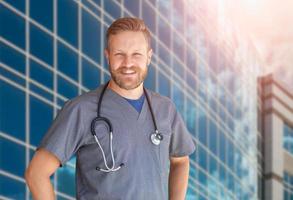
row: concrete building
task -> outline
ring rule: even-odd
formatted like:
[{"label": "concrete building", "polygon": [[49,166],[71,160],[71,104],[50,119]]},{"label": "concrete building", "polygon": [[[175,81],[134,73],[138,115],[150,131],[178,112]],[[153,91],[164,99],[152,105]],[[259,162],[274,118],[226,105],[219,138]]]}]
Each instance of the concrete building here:
[{"label": "concrete building", "polygon": [[275,200],[280,199],[289,200],[293,199],[293,125],[293,93],[290,91],[283,85],[271,74],[264,77],[260,78],[261,92],[261,110],[264,159],[263,165],[264,169],[263,171],[264,175],[263,177],[264,181],[264,199],[269,200]]}]

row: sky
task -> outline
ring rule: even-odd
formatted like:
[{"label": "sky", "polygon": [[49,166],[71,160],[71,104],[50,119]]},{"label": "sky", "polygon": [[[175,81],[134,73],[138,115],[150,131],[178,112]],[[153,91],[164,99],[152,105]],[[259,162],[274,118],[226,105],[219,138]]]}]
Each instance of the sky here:
[{"label": "sky", "polygon": [[279,81],[281,81],[293,94],[293,1],[291,0],[226,0],[225,5],[227,9],[227,17],[232,20],[233,25],[238,26],[239,30],[252,36],[252,41],[256,46],[260,56],[264,63],[264,74],[270,73],[272,72],[277,75]]}]

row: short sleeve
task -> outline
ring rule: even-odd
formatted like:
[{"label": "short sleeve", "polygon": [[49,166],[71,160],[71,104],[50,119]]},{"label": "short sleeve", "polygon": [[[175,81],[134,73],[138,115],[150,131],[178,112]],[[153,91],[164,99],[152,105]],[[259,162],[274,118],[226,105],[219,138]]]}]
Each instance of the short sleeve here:
[{"label": "short sleeve", "polygon": [[65,104],[63,108],[59,111],[56,117],[50,127],[46,133],[37,149],[43,148],[52,153],[58,158],[61,163],[61,167],[63,165],[73,156],[80,146],[83,133],[83,124],[82,120],[81,109],[79,105],[74,102],[69,100]]},{"label": "short sleeve", "polygon": [[195,144],[191,136],[191,135],[187,129],[185,124],[179,112],[175,110],[175,115],[172,124],[172,132],[169,152],[170,150],[170,156],[174,157],[178,157],[187,156],[191,154],[195,151]]}]

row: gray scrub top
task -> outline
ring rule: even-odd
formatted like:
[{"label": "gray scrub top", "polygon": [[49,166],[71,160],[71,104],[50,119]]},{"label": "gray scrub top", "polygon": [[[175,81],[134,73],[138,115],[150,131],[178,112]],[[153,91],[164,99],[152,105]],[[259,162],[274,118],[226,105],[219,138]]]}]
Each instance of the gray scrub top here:
[{"label": "gray scrub top", "polygon": [[[76,155],[76,195],[77,199],[88,200],[123,200],[142,200],[146,199],[159,200],[168,199],[169,156],[177,157],[190,155],[195,149],[195,145],[180,115],[176,110],[175,106],[169,98],[162,96],[157,93],[147,90],[154,113],[159,131],[164,135],[160,145],[156,146],[150,141],[150,136],[154,131],[154,127],[149,108],[146,99],[140,113],[119,94],[108,88],[106,89],[101,106],[101,116],[107,117],[111,121],[113,128],[113,150],[116,164],[115,168],[124,162],[124,166],[120,170],[108,173],[97,171],[95,167],[105,168],[101,151],[90,130],[91,121],[96,117],[97,104],[103,85],[96,89],[83,94],[71,100],[67,101],[54,120],[51,126],[42,140],[38,148],[44,148],[54,154],[61,161],[61,165],[65,164],[73,155]],[[112,164],[109,144],[109,135],[107,127],[104,123],[98,123],[95,130],[105,153],[109,168]]]}]

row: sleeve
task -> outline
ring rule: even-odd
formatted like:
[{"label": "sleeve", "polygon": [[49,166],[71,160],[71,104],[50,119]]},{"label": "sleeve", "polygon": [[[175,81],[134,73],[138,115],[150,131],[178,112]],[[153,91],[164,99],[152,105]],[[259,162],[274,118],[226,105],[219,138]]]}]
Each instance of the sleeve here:
[{"label": "sleeve", "polygon": [[196,147],[191,135],[187,129],[183,120],[179,112],[175,110],[175,115],[172,124],[172,132],[169,152],[170,150],[170,156],[174,157],[178,157],[187,156],[193,153],[194,152]]},{"label": "sleeve", "polygon": [[79,105],[74,102],[69,100],[65,103],[64,107],[60,110],[49,129],[46,133],[37,149],[43,148],[55,155],[61,163],[61,167],[73,156],[80,146],[83,133],[83,124],[82,120],[81,109]]}]

